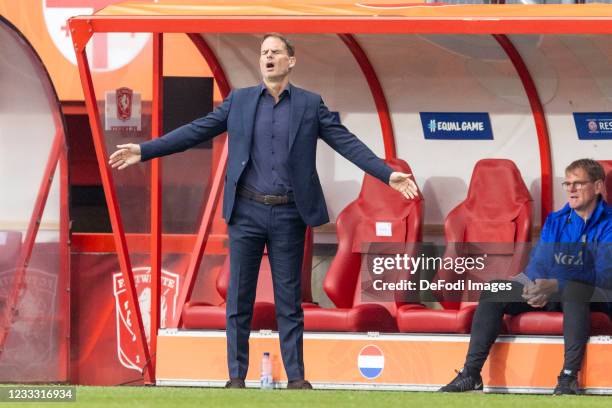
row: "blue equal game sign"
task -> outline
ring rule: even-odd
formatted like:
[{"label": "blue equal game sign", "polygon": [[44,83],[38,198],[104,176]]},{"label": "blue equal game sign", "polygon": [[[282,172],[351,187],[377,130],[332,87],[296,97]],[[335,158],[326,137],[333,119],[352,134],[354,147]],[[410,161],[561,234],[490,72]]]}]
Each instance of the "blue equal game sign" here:
[{"label": "blue equal game sign", "polygon": [[425,139],[444,140],[493,140],[493,134],[489,114],[488,112],[420,112],[420,116]]}]

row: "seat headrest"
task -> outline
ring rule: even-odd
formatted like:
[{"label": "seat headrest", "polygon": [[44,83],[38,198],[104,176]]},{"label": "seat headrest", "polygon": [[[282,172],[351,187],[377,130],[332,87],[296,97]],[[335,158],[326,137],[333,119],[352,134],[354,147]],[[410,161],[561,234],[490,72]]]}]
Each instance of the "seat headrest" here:
[{"label": "seat headrest", "polygon": [[[372,176],[365,173],[360,193],[356,201],[357,206],[351,216],[359,218],[354,232],[352,250],[357,253],[362,251],[372,243],[405,243],[407,239],[407,218],[421,200],[421,196],[407,201],[401,194]],[[395,158],[385,160],[386,164],[396,171],[412,174],[410,166],[403,160]]]},{"label": "seat headrest", "polygon": [[[394,190],[376,178],[366,173],[364,177],[358,200],[362,209],[369,214],[374,215],[380,215],[393,214],[395,218],[405,218],[410,210],[410,206],[406,206],[406,201],[400,193]],[[385,163],[390,166],[393,170],[405,173],[412,174],[411,168],[403,159],[385,159]],[[410,201],[416,202],[421,200],[422,195],[418,195],[420,196]]]},{"label": "seat headrest", "polygon": [[609,205],[612,201],[612,160],[600,160],[599,163],[603,166],[606,177],[605,180],[605,190],[603,194],[603,198]]},{"label": "seat headrest", "polygon": [[472,175],[467,197],[463,204],[468,212],[476,219],[495,221],[512,221],[517,217],[524,204],[532,199],[517,167],[510,159],[482,159],[476,163]]}]

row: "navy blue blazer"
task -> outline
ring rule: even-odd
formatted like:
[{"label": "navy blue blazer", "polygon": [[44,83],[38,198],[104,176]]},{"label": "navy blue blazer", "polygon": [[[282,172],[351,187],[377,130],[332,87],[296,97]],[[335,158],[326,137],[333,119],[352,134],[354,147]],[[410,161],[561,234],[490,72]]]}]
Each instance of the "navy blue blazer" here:
[{"label": "navy blue blazer", "polygon": [[[291,89],[291,107],[289,145],[289,167],[294,196],[297,208],[304,222],[311,226],[317,226],[328,222],[329,218],[322,189],[316,169],[316,151],[318,136],[336,151],[366,172],[387,184],[393,170],[380,159],[363,143],[343,126],[337,122],[324,103],[320,95],[290,85]],[[227,169],[225,179],[223,214],[224,219],[229,222],[231,218],[239,180],[249,160],[257,105],[261,90],[260,86],[233,90],[220,106],[206,116],[174,130],[159,138],[140,144],[142,161],[182,151],[227,131],[229,140]]]}]

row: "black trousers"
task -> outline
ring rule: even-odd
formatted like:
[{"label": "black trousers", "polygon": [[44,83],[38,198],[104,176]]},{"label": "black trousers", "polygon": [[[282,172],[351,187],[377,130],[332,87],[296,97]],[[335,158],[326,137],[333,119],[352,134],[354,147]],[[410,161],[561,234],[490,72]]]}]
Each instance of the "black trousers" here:
[{"label": "black trousers", "polygon": [[472,323],[470,342],[465,365],[466,370],[472,374],[480,373],[489,353],[491,347],[500,332],[504,314],[514,315],[532,311],[563,311],[564,358],[564,369],[578,371],[581,367],[590,330],[590,310],[605,309],[602,304],[589,302],[593,292],[593,287],[585,284],[574,282],[568,282],[560,295],[554,298],[542,308],[535,308],[526,303],[522,298],[523,284],[516,282],[512,282],[512,290],[494,293],[486,291],[482,292]]},{"label": "black trousers", "polygon": [[249,338],[258,277],[264,247],[267,246],[272,275],[276,316],[279,332],[281,353],[288,380],[304,380],[303,344],[303,311],[301,305],[301,275],[306,227],[294,204],[269,206],[239,196],[236,202],[233,216],[228,226],[230,241],[230,279],[226,303],[228,372],[231,378],[246,378],[249,362]]}]

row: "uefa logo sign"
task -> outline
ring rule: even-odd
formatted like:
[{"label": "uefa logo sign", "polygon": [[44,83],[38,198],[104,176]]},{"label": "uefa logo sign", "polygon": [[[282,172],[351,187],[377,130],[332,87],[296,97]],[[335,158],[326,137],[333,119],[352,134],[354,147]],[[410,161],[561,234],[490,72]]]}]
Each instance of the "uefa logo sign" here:
[{"label": "uefa logo sign", "polygon": [[[88,43],[87,48],[87,53],[90,65],[94,71],[112,71],[120,68],[131,62],[142,50],[150,39],[150,34],[136,33],[95,33]],[[81,15],[90,15],[99,10],[121,0],[42,0],[43,13],[48,32],[55,45],[64,57],[74,65],[77,64],[74,48],[67,21],[71,17]]]}]

